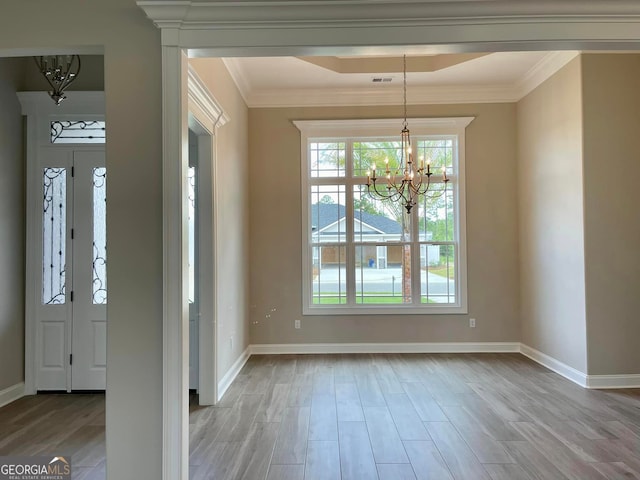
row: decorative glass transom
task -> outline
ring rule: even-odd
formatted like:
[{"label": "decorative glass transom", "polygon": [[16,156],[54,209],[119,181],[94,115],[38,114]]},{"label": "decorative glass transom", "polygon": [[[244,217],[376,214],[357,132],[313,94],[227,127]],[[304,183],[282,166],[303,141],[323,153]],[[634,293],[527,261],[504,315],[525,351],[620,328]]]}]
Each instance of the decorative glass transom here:
[{"label": "decorative glass transom", "polygon": [[80,143],[84,144],[88,143],[101,144],[105,143],[106,137],[106,126],[104,121],[66,121],[56,120],[51,122],[51,127],[50,138],[52,144],[75,144]]}]

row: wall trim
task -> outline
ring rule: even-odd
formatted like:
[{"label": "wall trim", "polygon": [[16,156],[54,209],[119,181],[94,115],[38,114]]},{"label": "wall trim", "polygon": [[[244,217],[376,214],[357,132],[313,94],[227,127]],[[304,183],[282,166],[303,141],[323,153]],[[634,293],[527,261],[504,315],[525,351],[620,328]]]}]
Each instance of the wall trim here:
[{"label": "wall trim", "polygon": [[[236,31],[240,29],[254,30],[269,27],[276,29],[353,28],[367,29],[392,25],[406,27],[427,26],[432,28],[443,27],[468,26],[514,25],[523,30],[523,26],[562,22],[573,23],[630,23],[638,20],[640,9],[635,0],[619,0],[613,5],[605,1],[575,3],[571,0],[554,0],[553,10],[546,2],[531,0],[516,2],[501,0],[489,2],[470,3],[459,0],[443,2],[426,2],[386,0],[334,0],[330,2],[310,2],[303,0],[263,0],[240,2],[233,0],[225,0],[213,2],[200,2],[196,0],[170,1],[147,0],[136,2],[159,28],[170,29],[179,29],[185,32],[207,30]],[[547,32],[538,32],[539,37]]]},{"label": "wall trim", "polygon": [[234,364],[221,381],[219,385],[220,398],[235,378],[243,366],[251,355],[313,354],[387,353],[519,353],[573,382],[584,388],[601,389],[640,388],[640,374],[612,375],[588,375],[550,356],[519,342],[433,342],[431,343],[310,343],[288,344],[251,344]]},{"label": "wall trim", "polygon": [[516,342],[434,342],[432,343],[318,343],[296,344],[254,344],[250,346],[250,355],[273,354],[318,354],[341,353],[510,353],[520,352],[520,344]]},{"label": "wall trim", "polygon": [[[280,89],[261,90],[246,93],[246,101],[249,108],[293,107],[362,106],[391,106],[400,105],[402,100],[402,88],[393,88],[376,87],[368,88]],[[520,89],[512,85],[465,85],[461,86],[413,86],[407,100],[408,105],[458,104],[477,103],[514,103],[522,98]]]},{"label": "wall trim", "polygon": [[0,391],[0,407],[2,407],[21,398],[25,395],[25,386],[24,382],[20,382],[20,383],[10,386]]},{"label": "wall trim", "polygon": [[551,77],[571,61],[580,55],[580,51],[558,51],[556,52],[551,52],[529,70],[516,84],[518,101],[527,95],[544,82]]},{"label": "wall trim", "polygon": [[587,375],[587,388],[594,389],[613,389],[640,388],[640,374],[621,374],[617,375]]},{"label": "wall trim", "polygon": [[220,401],[223,396],[244,366],[253,352],[250,345],[242,353],[219,382],[217,391],[218,395],[217,401]]},{"label": "wall trim", "polygon": [[525,344],[521,344],[520,352],[532,360],[562,376],[585,388],[592,389],[613,389],[640,388],[640,374],[589,375],[584,373],[560,361]]},{"label": "wall trim", "polygon": [[201,113],[213,126],[213,130],[210,134],[215,135],[215,128],[225,125],[230,119],[220,104],[201,79],[193,67],[189,64],[188,69],[188,90],[187,94],[190,111]]},{"label": "wall trim", "polygon": [[187,196],[186,192],[188,160],[188,60],[185,52],[178,47],[164,45],[162,49],[162,89],[163,131],[162,175],[163,249],[163,392],[162,405],[163,409],[162,480],[188,480],[189,434],[188,330],[189,326],[187,292],[188,266]]},{"label": "wall trim", "polygon": [[587,388],[587,375],[584,373],[562,362],[525,344],[520,344],[520,353],[543,366],[583,387]]}]

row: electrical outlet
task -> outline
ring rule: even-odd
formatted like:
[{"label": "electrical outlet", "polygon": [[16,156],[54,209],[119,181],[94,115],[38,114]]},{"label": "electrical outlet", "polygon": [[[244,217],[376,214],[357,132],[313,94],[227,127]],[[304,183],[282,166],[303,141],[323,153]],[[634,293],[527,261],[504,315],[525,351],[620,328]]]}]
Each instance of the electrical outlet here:
[{"label": "electrical outlet", "polygon": [[297,319],[294,322],[294,328],[296,329],[300,329],[301,327],[301,320]]},{"label": "electrical outlet", "polygon": [[469,327],[471,328],[475,328],[476,326],[476,319],[474,318],[470,318],[469,321]]}]

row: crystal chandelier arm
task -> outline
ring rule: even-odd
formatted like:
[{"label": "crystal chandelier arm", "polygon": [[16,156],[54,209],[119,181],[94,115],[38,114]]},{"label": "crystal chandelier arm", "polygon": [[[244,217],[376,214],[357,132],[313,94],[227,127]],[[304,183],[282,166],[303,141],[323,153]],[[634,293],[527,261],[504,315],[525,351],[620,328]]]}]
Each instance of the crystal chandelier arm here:
[{"label": "crystal chandelier arm", "polygon": [[34,60],[38,68],[49,85],[51,89],[55,91],[55,86],[49,77],[51,76],[47,74],[48,68],[48,61],[42,56],[38,57],[34,57]]},{"label": "crystal chandelier arm", "polygon": [[[66,73],[63,78],[61,82],[60,89],[61,91],[65,89],[72,83],[75,81],[81,69],[81,61],[79,56],[73,55],[74,56],[69,56],[69,60],[66,67]],[[75,58],[78,66],[76,72],[72,72],[72,64]]]}]

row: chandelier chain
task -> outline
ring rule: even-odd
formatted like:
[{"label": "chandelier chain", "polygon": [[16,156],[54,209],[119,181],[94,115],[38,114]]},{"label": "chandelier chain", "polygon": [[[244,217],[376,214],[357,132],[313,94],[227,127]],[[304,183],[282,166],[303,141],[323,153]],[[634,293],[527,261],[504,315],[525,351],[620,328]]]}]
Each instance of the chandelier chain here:
[{"label": "chandelier chain", "polygon": [[[377,176],[375,163],[372,164],[372,171],[367,172],[367,190],[370,196],[375,199],[401,203],[408,215],[417,203],[419,198],[426,195],[431,186],[431,159],[419,156],[418,161],[414,161],[414,153],[412,149],[410,133],[407,118],[407,68],[406,55],[403,55],[403,110],[404,116],[398,155],[398,165],[389,164],[389,158],[385,159],[385,165],[382,177]],[[442,168],[442,182],[444,186],[438,194],[430,196],[429,199],[434,199],[446,193],[446,186],[449,180],[446,174],[446,167]],[[381,184],[376,182],[382,180]]]},{"label": "chandelier chain", "polygon": [[406,61],[406,55],[403,55],[403,94],[404,116],[404,120],[403,125],[406,129],[407,124],[408,126],[407,119],[407,103],[406,92],[407,88]]}]

